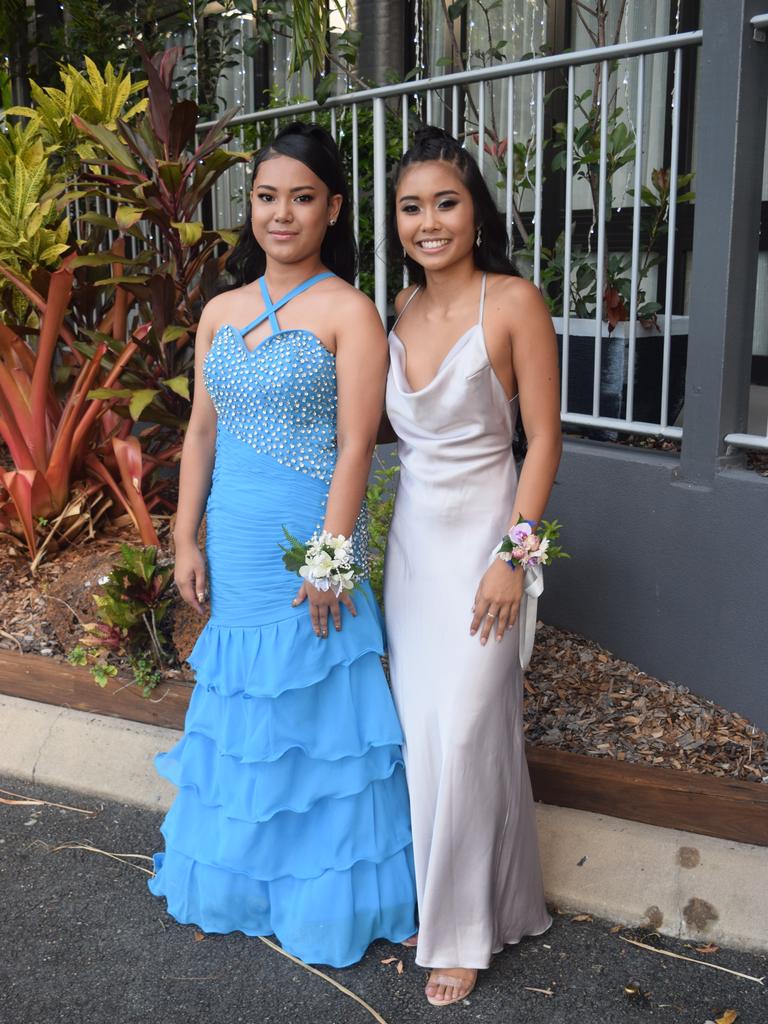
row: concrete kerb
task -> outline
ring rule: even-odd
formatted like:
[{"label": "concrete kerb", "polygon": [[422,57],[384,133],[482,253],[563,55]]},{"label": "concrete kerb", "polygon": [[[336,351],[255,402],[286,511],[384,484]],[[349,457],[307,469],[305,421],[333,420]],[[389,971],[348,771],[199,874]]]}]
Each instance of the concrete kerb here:
[{"label": "concrete kerb", "polygon": [[[768,849],[571,809],[539,804],[536,810],[545,888],[548,901],[562,911],[586,912],[625,925],[648,925],[674,937],[756,951],[768,951]],[[174,796],[174,788],[156,774],[151,758],[159,751],[169,749],[179,738],[173,731],[0,695],[0,775],[70,789],[155,810],[166,810]]]}]

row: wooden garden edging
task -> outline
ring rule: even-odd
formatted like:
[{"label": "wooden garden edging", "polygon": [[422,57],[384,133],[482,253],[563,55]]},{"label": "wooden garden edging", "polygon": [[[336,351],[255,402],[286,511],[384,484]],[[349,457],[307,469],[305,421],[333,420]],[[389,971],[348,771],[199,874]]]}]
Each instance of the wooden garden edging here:
[{"label": "wooden garden edging", "polygon": [[[580,755],[542,746],[527,746],[527,756],[535,800],[543,802],[746,843],[768,846],[768,785]],[[39,656],[0,650],[0,694],[181,730],[191,691],[191,684],[173,682],[159,685],[151,698],[143,698],[134,684],[115,676],[104,689],[98,687],[86,669]]]},{"label": "wooden garden edging", "polygon": [[168,728],[181,729],[191,691],[191,685],[177,682],[160,684],[149,698],[144,698],[135,684],[127,678],[111,677],[103,689],[96,683],[86,668],[63,663],[47,657],[0,650],[0,694]]}]

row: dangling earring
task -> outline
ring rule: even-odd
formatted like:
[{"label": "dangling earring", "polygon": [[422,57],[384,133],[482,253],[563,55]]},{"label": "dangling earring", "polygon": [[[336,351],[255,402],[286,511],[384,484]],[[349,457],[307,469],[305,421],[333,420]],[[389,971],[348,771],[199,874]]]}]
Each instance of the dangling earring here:
[{"label": "dangling earring", "polygon": [[478,249],[480,247],[482,240],[482,225],[477,230],[475,245]]}]

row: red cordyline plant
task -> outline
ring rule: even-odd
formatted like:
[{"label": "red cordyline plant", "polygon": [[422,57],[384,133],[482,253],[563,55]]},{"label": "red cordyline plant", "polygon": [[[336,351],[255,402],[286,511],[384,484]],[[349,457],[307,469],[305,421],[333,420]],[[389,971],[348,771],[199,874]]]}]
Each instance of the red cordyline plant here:
[{"label": "red cordyline plant", "polygon": [[[64,319],[73,294],[73,254],[50,277],[47,295],[42,295],[16,273],[0,262],[0,274],[20,290],[37,311],[40,323],[35,346],[25,339],[26,331],[0,322],[0,433],[15,467],[0,474],[0,526],[24,537],[31,556],[36,559],[41,522],[62,515],[71,503],[74,482],[79,482],[82,496],[88,498],[105,486],[131,517],[145,544],[157,543],[157,537],[142,491],[142,482],[149,468],[144,463],[138,438],[130,436],[130,421],[121,425],[101,419],[106,403],[89,398],[89,390],[103,377],[106,383],[114,383],[136,350],[135,342],[125,345],[120,356],[106,373],[103,366],[107,347],[102,341],[87,358],[79,352],[76,339]],[[58,371],[63,370],[69,379],[65,397],[58,396],[55,384]]]},{"label": "red cordyline plant", "polygon": [[[171,73],[180,51],[172,50],[146,61],[149,105],[146,115],[129,125],[118,119],[116,130],[72,119],[101,153],[100,168],[89,162],[74,190],[89,209],[81,218],[91,233],[52,275],[45,275],[45,294],[1,263],[0,274],[25,295],[39,315],[37,338],[29,342],[30,327],[0,324],[0,436],[6,443],[14,468],[0,474],[0,528],[23,535],[35,565],[42,553],[39,539],[49,519],[65,515],[75,495],[84,500],[104,491],[130,515],[145,546],[159,543],[150,512],[163,498],[167,480],[158,479],[158,471],[173,466],[180,454],[182,432],[187,419],[194,338],[200,294],[216,278],[225,248],[235,237],[227,232],[206,231],[197,217],[200,206],[222,173],[248,155],[223,149],[229,138],[224,128],[235,112],[230,109],[197,144],[195,129],[199,108],[190,101],[173,102],[170,91]],[[122,235],[115,244],[104,247],[108,231]],[[107,201],[109,214],[96,209],[96,198]]]}]

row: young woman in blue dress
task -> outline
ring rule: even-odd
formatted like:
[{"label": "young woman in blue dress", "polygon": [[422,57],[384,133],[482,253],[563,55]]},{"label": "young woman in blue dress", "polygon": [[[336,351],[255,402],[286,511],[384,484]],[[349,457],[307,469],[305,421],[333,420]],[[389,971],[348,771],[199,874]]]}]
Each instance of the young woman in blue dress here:
[{"label": "young woman in blue dress", "polygon": [[[400,728],[380,664],[383,635],[366,574],[365,488],[384,396],[388,346],[374,305],[353,286],[356,257],[343,170],[336,144],[323,128],[293,123],[255,157],[249,220],[228,264],[240,285],[207,303],[197,330],[194,400],[181,463],[179,506],[175,528],[176,580],[183,599],[201,614],[210,588],[210,616],[189,659],[197,678],[180,743],[158,759],[158,771],[180,788],[164,823],[165,852],[157,855],[151,891],[167,898],[169,912],[181,923],[194,923],[205,931],[276,935],[287,950],[306,961],[343,966],[357,961],[376,937],[403,940],[415,933],[415,890]],[[283,527],[304,542],[323,530],[334,550],[342,548],[357,577],[354,592],[329,585],[320,560],[307,566],[302,583],[282,562]],[[206,512],[206,558],[199,549],[196,535]]]}]

